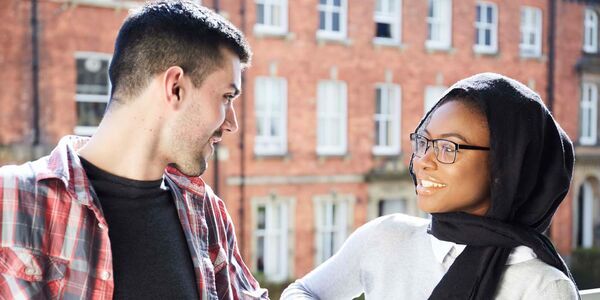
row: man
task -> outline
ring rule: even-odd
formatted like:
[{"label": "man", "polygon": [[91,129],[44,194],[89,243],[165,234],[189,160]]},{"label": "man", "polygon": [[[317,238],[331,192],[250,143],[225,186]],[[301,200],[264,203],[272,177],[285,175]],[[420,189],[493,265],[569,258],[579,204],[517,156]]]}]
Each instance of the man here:
[{"label": "man", "polygon": [[0,168],[0,229],[1,234],[0,263],[0,299],[267,299],[267,291],[261,289],[243,262],[238,250],[233,225],[223,203],[199,177],[206,169],[208,160],[224,133],[236,132],[238,126],[232,101],[241,93],[241,70],[249,63],[251,52],[243,34],[226,20],[209,10],[187,2],[157,2],[143,7],[129,16],[119,31],[109,72],[112,85],[111,98],[107,111],[96,133],[89,139],[72,136],[64,137],[48,157],[21,165]]}]

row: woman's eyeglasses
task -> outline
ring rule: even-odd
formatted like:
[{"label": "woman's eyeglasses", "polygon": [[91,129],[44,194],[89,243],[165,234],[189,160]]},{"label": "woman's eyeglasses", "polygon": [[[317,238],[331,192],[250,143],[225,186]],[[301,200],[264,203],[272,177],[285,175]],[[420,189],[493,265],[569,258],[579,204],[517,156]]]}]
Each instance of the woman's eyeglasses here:
[{"label": "woman's eyeglasses", "polygon": [[431,140],[417,133],[411,133],[410,138],[414,155],[418,157],[423,157],[432,144],[436,158],[440,163],[451,164],[455,162],[457,153],[460,150],[480,150],[489,151],[490,147],[485,147],[461,144],[456,143],[452,141],[444,139],[433,139]]}]

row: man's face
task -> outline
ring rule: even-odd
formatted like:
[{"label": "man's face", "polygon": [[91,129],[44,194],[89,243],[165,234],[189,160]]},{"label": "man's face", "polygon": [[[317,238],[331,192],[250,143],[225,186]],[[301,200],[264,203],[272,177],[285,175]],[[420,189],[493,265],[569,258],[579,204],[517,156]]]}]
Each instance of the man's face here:
[{"label": "man's face", "polygon": [[184,84],[188,86],[181,95],[183,103],[180,111],[176,116],[175,126],[170,130],[171,134],[166,140],[171,142],[164,146],[168,154],[169,161],[180,171],[188,176],[198,176],[206,171],[208,160],[214,151],[214,144],[220,142],[224,132],[237,132],[238,126],[233,101],[241,93],[241,64],[238,56],[227,50],[221,50],[224,58],[222,66],[206,77],[200,87],[194,87],[188,77]]}]

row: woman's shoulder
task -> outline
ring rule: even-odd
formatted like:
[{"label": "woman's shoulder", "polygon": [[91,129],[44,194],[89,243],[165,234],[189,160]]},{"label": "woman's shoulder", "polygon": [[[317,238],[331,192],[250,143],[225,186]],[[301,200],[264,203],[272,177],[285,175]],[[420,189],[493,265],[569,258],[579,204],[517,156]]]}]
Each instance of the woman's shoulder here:
[{"label": "woman's shoulder", "polygon": [[545,295],[553,299],[577,299],[577,289],[568,276],[561,271],[536,258],[524,262],[508,265],[502,278],[501,290],[517,292],[520,291],[523,293],[520,297],[527,299],[535,299],[541,295]]},{"label": "woman's shoulder", "polygon": [[425,233],[427,227],[430,222],[428,219],[421,218],[398,213],[396,214],[392,214],[376,218],[361,226],[360,230],[371,235],[371,234],[382,235],[393,235],[396,239],[407,238],[419,233]]}]

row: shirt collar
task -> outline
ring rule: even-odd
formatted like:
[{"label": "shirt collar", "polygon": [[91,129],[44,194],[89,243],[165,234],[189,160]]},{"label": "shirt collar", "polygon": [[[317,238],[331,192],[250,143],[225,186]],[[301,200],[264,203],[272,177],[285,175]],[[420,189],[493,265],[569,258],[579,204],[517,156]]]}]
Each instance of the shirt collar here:
[{"label": "shirt collar", "polygon": [[[93,198],[90,192],[89,186],[89,182],[77,153],[91,138],[72,135],[69,135],[62,138],[57,145],[48,156],[32,163],[36,173],[36,181],[51,179],[59,179],[64,185],[69,193],[78,201],[85,205],[89,205],[93,202]],[[206,188],[204,181],[199,177],[190,177],[185,175],[174,167],[170,166],[165,169],[165,175],[172,179],[178,187],[203,198]]]},{"label": "shirt collar", "polygon": [[[442,264],[452,248],[455,247],[456,256],[460,255],[467,245],[457,244],[452,242],[440,240],[431,234],[429,234],[434,255],[437,261]],[[510,265],[519,263],[527,261],[538,257],[531,248],[524,246],[518,246],[513,249],[510,254],[507,261],[506,265]]]},{"label": "shirt collar", "polygon": [[71,135],[62,138],[49,155],[36,161],[32,162],[32,166],[35,171],[36,177],[36,181],[51,179],[57,179],[63,183],[68,193],[77,201],[84,205],[89,205],[93,202],[93,198],[90,192],[88,180],[79,158],[76,152],[80,149],[88,142],[89,138]]},{"label": "shirt collar", "polygon": [[465,249],[466,245],[458,244],[452,242],[440,240],[433,235],[429,234],[434,255],[437,261],[441,264],[443,263],[445,258],[453,247],[455,248],[456,256],[460,255],[464,249]]}]

